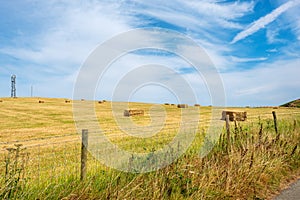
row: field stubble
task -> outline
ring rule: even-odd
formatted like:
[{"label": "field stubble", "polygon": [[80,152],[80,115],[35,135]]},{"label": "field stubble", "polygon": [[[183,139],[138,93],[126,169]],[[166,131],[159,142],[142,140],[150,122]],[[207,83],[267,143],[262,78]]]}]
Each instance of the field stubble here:
[{"label": "field stubble", "polygon": [[[186,131],[197,131],[195,139],[186,153],[170,165],[160,170],[144,174],[135,174],[123,172],[108,168],[90,155],[88,159],[88,176],[86,180],[80,182],[80,138],[76,131],[73,120],[71,104],[66,104],[63,99],[45,99],[43,104],[38,104],[38,99],[32,98],[19,98],[17,99],[4,99],[0,106],[1,110],[0,117],[0,158],[1,162],[0,173],[10,172],[11,176],[0,178],[1,186],[0,196],[5,197],[9,195],[18,198],[22,197],[29,198],[51,199],[55,198],[74,199],[96,199],[101,198],[126,199],[240,199],[267,198],[279,189],[284,181],[299,173],[300,163],[300,109],[280,108],[276,110],[278,121],[278,134],[275,133],[272,115],[273,108],[238,108],[248,112],[248,121],[235,124],[231,123],[231,133],[229,138],[224,130],[212,151],[204,158],[199,158],[199,150],[210,121],[211,107],[200,107],[199,116],[191,116],[191,121],[200,117],[199,127],[189,127]],[[150,154],[154,151],[169,143],[176,134],[179,127],[180,117],[180,109],[170,105],[160,105],[166,110],[165,126],[153,138],[138,138],[126,135],[118,129],[117,124],[114,120],[110,102],[102,104],[95,104],[100,125],[111,142],[124,149]],[[132,117],[133,123],[143,127],[152,123],[149,115],[152,104],[130,103],[128,107],[132,107],[145,110],[145,116]],[[7,160],[9,154],[6,149],[10,147],[17,148],[14,144],[22,144],[25,149],[18,155],[19,161],[15,167],[15,159]],[[13,188],[9,183],[18,180],[18,187]],[[13,159],[16,154],[14,150],[9,156]],[[119,115],[124,111],[120,109]],[[18,176],[19,171],[23,172]]]}]

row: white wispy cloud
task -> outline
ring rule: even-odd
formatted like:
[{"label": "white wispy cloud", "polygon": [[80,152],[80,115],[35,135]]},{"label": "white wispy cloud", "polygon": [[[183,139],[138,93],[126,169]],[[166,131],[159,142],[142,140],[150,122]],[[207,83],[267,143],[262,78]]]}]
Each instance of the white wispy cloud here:
[{"label": "white wispy cloud", "polygon": [[223,70],[235,67],[235,64],[227,55],[234,50],[228,47],[228,42],[231,38],[230,31],[225,30],[239,30],[244,28],[244,25],[238,21],[238,19],[248,14],[252,13],[255,5],[253,1],[245,2],[225,2],[227,3],[212,0],[200,1],[193,0],[187,1],[176,0],[172,1],[160,1],[156,0],[152,1],[134,0],[132,1],[135,6],[129,7],[129,11],[138,15],[147,16],[146,18],[150,24],[153,22],[164,22],[180,28],[182,30],[192,38],[205,49],[218,69]]},{"label": "white wispy cloud", "polygon": [[294,32],[298,40],[300,40],[300,17],[299,13],[300,3],[299,4],[291,9],[289,13],[287,13],[287,15],[286,19],[289,23],[288,25],[290,29]]},{"label": "white wispy cloud", "polygon": [[237,90],[234,94],[236,97],[241,96],[243,96],[258,95],[269,90],[272,88],[271,85],[266,85],[262,86],[252,86],[242,89]]},{"label": "white wispy cloud", "polygon": [[[282,27],[283,27],[290,32],[288,33],[292,35],[292,36],[285,40],[284,43],[285,44],[280,50],[282,54],[286,57],[293,58],[299,58],[300,56],[300,14],[299,16],[300,3],[295,6],[291,8],[290,8],[289,12],[288,12],[283,16],[284,20]],[[278,38],[281,40],[282,42],[282,38]]]},{"label": "white wispy cloud", "polygon": [[264,27],[278,18],[278,17],[289,9],[296,5],[300,3],[300,1],[296,1],[292,0],[294,1],[289,1],[286,3],[275,9],[275,10],[263,17],[262,17],[256,21],[251,24],[250,27],[237,34],[231,42],[231,44],[233,44],[253,34],[263,28],[266,28]]},{"label": "white wispy cloud", "polygon": [[286,41],[284,39],[280,39],[277,37],[281,34],[279,34],[280,29],[278,28],[268,28],[266,34],[266,38],[267,36],[268,43],[272,44],[277,43],[282,43]]},{"label": "white wispy cloud", "polygon": [[[24,19],[24,21],[19,21],[18,27],[22,33],[10,38],[14,45],[1,45],[0,50],[0,54],[14,59],[12,64],[6,63],[1,66],[1,71],[8,77],[12,74],[17,74],[18,95],[23,96],[30,94],[27,89],[31,84],[35,84],[35,94],[40,96],[67,97],[71,97],[73,84],[76,78],[77,71],[93,49],[99,44],[115,35],[131,29],[129,21],[132,22],[129,16],[125,16],[120,13],[118,2],[114,3],[106,1],[87,1],[84,4],[78,1],[44,1],[37,4],[33,1],[27,1],[27,7],[22,10],[23,3],[12,5],[12,9],[17,11],[23,10],[13,15],[19,14],[18,18]],[[27,30],[28,23],[37,25],[28,34]],[[9,80],[1,80],[1,85],[5,85],[9,84]],[[0,90],[3,95],[8,94],[5,87]]]},{"label": "white wispy cloud", "polygon": [[235,62],[240,62],[238,63],[247,62],[251,62],[264,61],[268,59],[267,57],[263,57],[251,58],[243,58],[239,57],[231,56],[232,61]]},{"label": "white wispy cloud", "polygon": [[134,0],[135,7],[131,8],[132,13],[136,13],[142,15],[144,15],[170,23],[179,27],[191,30],[196,31],[200,34],[202,34],[206,32],[211,33],[212,29],[218,29],[222,28],[227,29],[241,29],[244,27],[239,23],[235,20],[244,16],[249,13],[253,12],[254,2],[241,2],[237,3],[235,2],[223,3],[221,4],[216,1],[198,1],[194,0],[188,1],[182,1],[178,0],[170,1],[160,1],[156,0],[152,1]]},{"label": "white wispy cloud", "polygon": [[220,37],[211,33],[212,32],[224,34],[224,32],[217,31],[220,26],[227,29],[236,28],[240,29],[241,25],[233,21],[252,11],[253,7],[253,2],[247,3],[235,3],[219,4],[215,1],[206,1],[201,3],[197,1],[182,1],[176,0],[176,2],[161,1],[153,2],[135,0],[132,4],[128,3],[105,1],[89,1],[85,4],[75,1],[71,2],[65,1],[51,1],[40,3],[37,9],[23,17],[31,20],[40,24],[47,24],[33,35],[22,35],[14,39],[15,41],[26,40],[32,45],[28,46],[4,46],[0,48],[0,53],[4,54],[42,66],[58,73],[67,73],[65,71],[77,69],[95,46],[115,35],[131,29],[138,25],[147,24],[147,19],[138,20],[138,15],[141,14],[150,16],[188,30],[194,38],[203,46],[208,49],[210,55],[218,67],[223,69],[227,66],[233,66],[222,55],[225,48],[223,44],[224,40]]},{"label": "white wispy cloud", "polygon": [[274,53],[278,52],[278,49],[274,48],[273,49],[269,49],[266,51],[270,53]]},{"label": "white wispy cloud", "polygon": [[300,85],[300,80],[298,76],[299,70],[300,58],[291,60],[280,59],[271,63],[267,63],[259,64],[256,68],[239,71],[232,71],[221,74],[224,81],[224,85],[226,90],[227,101],[232,105],[239,104],[242,106],[251,105],[249,106],[268,105],[278,105],[282,103],[286,102],[291,99],[299,98],[299,94],[300,90],[298,86]]}]

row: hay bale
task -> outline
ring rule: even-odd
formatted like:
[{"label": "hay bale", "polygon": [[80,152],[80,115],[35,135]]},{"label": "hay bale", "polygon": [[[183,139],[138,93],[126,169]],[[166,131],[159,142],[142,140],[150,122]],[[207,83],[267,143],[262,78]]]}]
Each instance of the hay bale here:
[{"label": "hay bale", "polygon": [[105,103],[102,101],[98,101],[99,104]]},{"label": "hay bale", "polygon": [[133,116],[144,116],[144,110],[134,109],[126,109],[128,110],[124,110],[124,116],[128,117]]},{"label": "hay bale", "polygon": [[164,105],[171,105],[168,103],[164,103]]},{"label": "hay bale", "polygon": [[200,107],[200,104],[196,104],[193,106],[197,107]]},{"label": "hay bale", "polygon": [[81,101],[85,101],[85,99],[81,99]]},{"label": "hay bale", "polygon": [[247,118],[247,112],[241,111],[223,111],[222,114],[222,120],[226,120],[226,115],[229,115],[229,120],[232,121],[245,121]]},{"label": "hay bale", "polygon": [[3,102],[3,100],[0,100],[0,102]]},{"label": "hay bale", "polygon": [[178,103],[177,108],[188,108],[188,104],[179,104]]},{"label": "hay bale", "polygon": [[44,103],[44,101],[43,100],[39,100],[38,103]]},{"label": "hay bale", "polygon": [[175,106],[175,104],[171,104],[171,106]]},{"label": "hay bale", "polygon": [[65,103],[71,103],[71,101],[69,100],[65,100]]}]

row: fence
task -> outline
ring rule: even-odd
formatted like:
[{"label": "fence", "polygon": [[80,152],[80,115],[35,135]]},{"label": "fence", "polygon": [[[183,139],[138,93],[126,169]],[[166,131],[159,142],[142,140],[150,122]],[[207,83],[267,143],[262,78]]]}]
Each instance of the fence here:
[{"label": "fence", "polygon": [[[86,146],[82,146],[82,143],[86,144],[86,140],[81,141],[79,136],[76,134],[69,134],[65,137],[73,136],[73,139],[64,140],[65,136],[55,137],[49,137],[43,140],[43,144],[35,144],[40,141],[36,139],[32,140],[5,142],[1,142],[0,161],[0,174],[5,174],[5,171],[8,165],[13,165],[15,155],[13,151],[8,151],[8,147],[17,148],[14,144],[25,144],[19,147],[24,152],[28,153],[28,157],[24,158],[24,163],[19,164],[24,165],[24,176],[30,184],[35,184],[39,186],[58,183],[63,179],[70,177],[77,179],[84,179],[86,176],[87,168],[89,173],[108,169],[101,163],[87,152]],[[167,128],[167,134],[159,136],[159,140],[171,140],[176,132],[176,128]],[[115,129],[108,130],[110,139],[114,138],[118,139],[119,134],[114,134]],[[106,154],[115,150],[116,149],[103,149],[101,153]],[[129,145],[132,141],[125,139],[123,141],[123,146]],[[47,139],[58,140],[56,142],[46,143]],[[7,163],[8,156],[10,157],[11,163]],[[179,124],[169,124],[169,126],[176,126]],[[192,126],[190,129],[184,131],[193,131]],[[82,134],[87,135],[86,130]],[[22,154],[18,156],[21,158]],[[81,137],[84,139],[87,137]],[[130,131],[129,129],[125,131]]]},{"label": "fence", "polygon": [[[20,161],[24,166],[24,176],[28,182],[32,184],[41,185],[54,184],[59,182],[67,177],[71,177],[77,179],[84,179],[88,173],[92,172],[96,173],[102,170],[108,170],[105,166],[92,156],[88,154],[86,147],[81,143],[87,145],[87,130],[83,130],[83,138],[82,142],[77,134],[70,134],[59,136],[46,138],[43,141],[51,139],[56,141],[50,143],[36,144],[40,140],[26,140],[22,141],[0,142],[1,147],[0,156],[1,165],[0,166],[0,174],[4,174],[8,167],[14,163],[8,163],[8,157],[13,155],[12,153],[7,151],[6,148],[13,145],[15,143],[24,143],[25,145],[19,148],[24,148],[23,152],[26,152],[28,156],[23,158],[23,163]],[[257,113],[257,115],[252,115],[248,116],[248,122],[241,122],[250,126],[258,120],[266,119],[271,121],[275,119],[275,131],[278,133],[277,120],[289,118],[294,119],[299,119],[300,115],[300,111],[297,109],[284,113],[280,112],[276,113]],[[164,141],[163,145],[173,139],[180,123],[173,124],[169,123],[163,133],[150,141],[154,143]],[[116,139],[116,143],[126,148],[130,147],[130,144],[137,145],[137,143],[132,143],[132,140],[120,139],[120,132],[116,134],[117,128],[113,128],[106,131],[107,136],[111,139]],[[209,118],[200,119],[200,128],[198,132],[204,132],[205,130],[204,126],[211,121]],[[184,124],[185,132],[190,133],[194,131],[199,127],[189,127],[196,122],[192,122]],[[113,149],[103,149],[103,155],[107,152],[113,151]],[[126,136],[124,133],[121,138]],[[146,151],[149,151],[148,146]],[[10,162],[13,162],[12,157]]]}]

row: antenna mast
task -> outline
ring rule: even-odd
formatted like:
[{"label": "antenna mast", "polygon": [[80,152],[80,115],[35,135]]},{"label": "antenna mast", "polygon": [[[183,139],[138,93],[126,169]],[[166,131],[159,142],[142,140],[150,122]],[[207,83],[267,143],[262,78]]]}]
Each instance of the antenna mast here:
[{"label": "antenna mast", "polygon": [[16,75],[12,75],[11,78],[11,96],[12,98],[16,98]]}]

